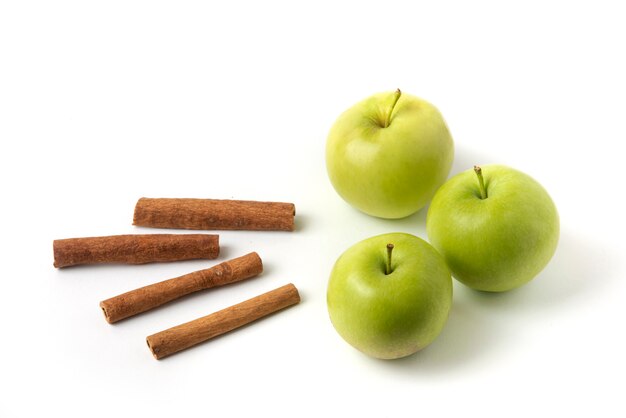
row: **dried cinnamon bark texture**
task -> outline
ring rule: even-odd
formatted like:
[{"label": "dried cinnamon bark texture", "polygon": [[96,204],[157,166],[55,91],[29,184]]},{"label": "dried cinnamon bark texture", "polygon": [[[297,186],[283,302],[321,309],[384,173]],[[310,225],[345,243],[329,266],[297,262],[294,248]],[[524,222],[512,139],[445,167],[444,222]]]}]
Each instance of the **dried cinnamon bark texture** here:
[{"label": "dried cinnamon bark texture", "polygon": [[100,302],[100,306],[104,312],[105,318],[110,324],[156,307],[191,293],[247,279],[256,276],[262,272],[263,268],[262,261],[257,253],[253,252],[246,255],[219,264],[211,268],[198,271],[133,290],[109,299]]},{"label": "dried cinnamon bark texture", "polygon": [[208,234],[136,234],[134,235],[123,235],[62,239],[53,241],[54,267],[59,268],[83,264],[117,263],[130,264],[141,264],[153,262],[164,262],[195,259],[216,259],[219,254],[219,236]]},{"label": "dried cinnamon bark texture", "polygon": [[295,205],[291,203],[232,200],[199,199],[183,198],[140,198],[135,207],[133,224],[139,226],[161,228],[193,229],[202,230],[271,230],[294,231]]},{"label": "dried cinnamon bark texture", "polygon": [[240,327],[282,309],[300,302],[300,297],[297,289],[292,283],[276,289],[209,315],[174,327],[146,337],[147,343],[154,357],[160,359]]}]

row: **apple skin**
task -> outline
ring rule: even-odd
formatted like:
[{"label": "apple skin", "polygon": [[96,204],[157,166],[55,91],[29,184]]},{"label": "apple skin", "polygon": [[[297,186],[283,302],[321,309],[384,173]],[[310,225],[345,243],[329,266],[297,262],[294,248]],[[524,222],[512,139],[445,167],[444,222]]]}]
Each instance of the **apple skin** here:
[{"label": "apple skin", "polygon": [[501,165],[486,165],[481,167],[487,198],[482,200],[477,174],[472,168],[453,177],[438,190],[430,205],[427,217],[427,232],[430,242],[444,257],[455,278],[473,289],[492,292],[506,291],[519,287],[533,279],[548,264],[556,249],[559,238],[559,217],[556,207],[546,190],[530,176],[512,168]]},{"label": "apple skin", "polygon": [[[406,233],[389,233],[368,238],[350,247],[338,258],[330,275],[327,292],[327,305],[331,321],[337,332],[351,345],[367,355],[382,359],[393,359],[408,356],[427,346],[439,335],[447,320],[452,302],[452,281],[450,273],[441,255],[430,245],[422,239]],[[387,275],[385,271],[388,243],[394,244],[391,261],[392,272]]]},{"label": "apple skin", "polygon": [[[326,147],[326,166],[331,183],[339,195],[352,206],[372,216],[392,219],[406,217],[416,212],[428,203],[436,191],[445,181],[450,171],[454,155],[454,143],[441,113],[431,104],[417,97],[402,93],[394,107],[394,96],[397,92],[378,93],[358,103],[341,114],[329,132]],[[388,127],[384,127],[387,115],[392,111]]]}]

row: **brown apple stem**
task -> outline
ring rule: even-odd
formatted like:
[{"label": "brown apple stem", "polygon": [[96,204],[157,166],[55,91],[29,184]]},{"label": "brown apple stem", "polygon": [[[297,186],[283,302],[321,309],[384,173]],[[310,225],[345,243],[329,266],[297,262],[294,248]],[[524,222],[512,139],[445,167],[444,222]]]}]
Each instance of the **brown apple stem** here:
[{"label": "brown apple stem", "polygon": [[483,176],[481,167],[477,166],[474,166],[474,170],[477,175],[478,179],[481,198],[481,199],[485,199],[488,197],[486,188],[485,188]]},{"label": "brown apple stem", "polygon": [[401,95],[401,91],[402,90],[398,89],[394,92],[394,96],[392,105],[390,108],[386,117],[384,126],[385,128],[389,126],[391,121],[391,116],[396,105]]},{"label": "brown apple stem", "polygon": [[392,272],[391,263],[391,258],[394,245],[390,243],[388,244],[387,245],[387,261],[386,265],[385,274],[388,275]]}]

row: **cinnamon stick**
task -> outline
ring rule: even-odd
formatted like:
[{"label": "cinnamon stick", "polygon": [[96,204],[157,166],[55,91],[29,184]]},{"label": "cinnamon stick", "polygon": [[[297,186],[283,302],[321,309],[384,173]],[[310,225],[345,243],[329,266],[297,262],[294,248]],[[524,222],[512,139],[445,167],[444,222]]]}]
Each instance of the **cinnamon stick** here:
[{"label": "cinnamon stick", "polygon": [[54,267],[60,268],[70,266],[84,264],[117,263],[132,264],[140,264],[154,262],[164,262],[195,259],[216,259],[219,254],[219,236],[207,234],[137,234],[133,235],[121,235],[62,239],[53,241]]},{"label": "cinnamon stick", "polygon": [[225,309],[216,312],[209,315],[171,328],[149,336],[145,339],[153,355],[157,360],[185,349],[235,329],[282,309],[300,302],[300,297],[297,289],[292,283],[281,287]]},{"label": "cinnamon stick", "polygon": [[257,253],[253,252],[248,254],[219,264],[210,268],[193,272],[188,274],[153,284],[133,290],[100,302],[100,306],[104,313],[105,318],[110,324],[149,310],[191,293],[247,279],[256,276],[262,272],[263,268],[262,261]]},{"label": "cinnamon stick", "polygon": [[135,207],[133,224],[137,226],[161,228],[169,228],[203,230],[271,230],[294,231],[295,204],[291,203],[205,199],[175,198],[143,198],[139,199]]}]

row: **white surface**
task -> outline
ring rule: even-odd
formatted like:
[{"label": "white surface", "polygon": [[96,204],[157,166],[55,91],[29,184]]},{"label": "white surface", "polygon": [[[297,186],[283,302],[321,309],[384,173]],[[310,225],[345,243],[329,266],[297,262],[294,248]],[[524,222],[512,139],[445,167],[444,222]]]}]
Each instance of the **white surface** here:
[{"label": "white surface", "polygon": [[[60,414],[64,416],[317,416],[334,415],[498,416],[565,415],[624,416],[625,318],[623,166],[626,26],[616,2],[496,2],[361,2],[349,4],[283,2],[48,2],[8,1],[0,3],[0,142],[2,287],[0,353],[0,417]],[[451,175],[479,163],[505,163],[533,175],[550,191],[560,211],[563,236],[554,259],[533,283],[501,296],[480,294],[455,283],[454,307],[442,336],[420,354],[388,363],[367,358],[343,342],[328,321],[325,303],[326,278],[337,256],[354,242],[379,233],[403,230],[425,238],[425,211],[401,221],[381,221],[356,212],[336,196],[325,174],[324,149],[327,130],[341,111],[369,94],[398,87],[436,103],[448,122],[458,148]],[[97,302],[127,290],[215,264],[209,261],[140,266],[83,267],[56,271],[52,266],[52,239],[156,231],[131,227],[133,206],[140,196],[230,198],[292,201],[298,206],[296,233],[222,232],[223,260],[257,250],[265,261],[266,271],[260,278],[195,296],[112,326],[105,322]],[[230,305],[291,281],[301,290],[301,305],[160,362],[153,359],[144,341],[147,335]]]}]

